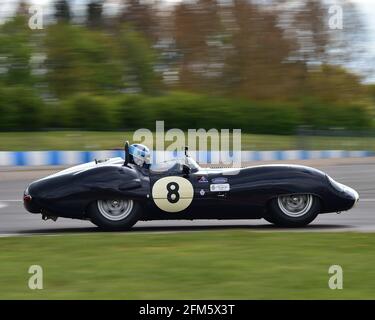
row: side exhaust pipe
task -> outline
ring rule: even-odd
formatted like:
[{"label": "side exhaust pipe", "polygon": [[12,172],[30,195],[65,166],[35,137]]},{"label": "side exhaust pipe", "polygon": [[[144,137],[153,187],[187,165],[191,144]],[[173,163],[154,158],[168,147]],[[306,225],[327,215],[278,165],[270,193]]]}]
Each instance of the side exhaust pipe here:
[{"label": "side exhaust pipe", "polygon": [[49,220],[54,220],[52,221],[56,222],[58,218],[59,217],[50,215],[42,214],[42,220],[46,221]]}]

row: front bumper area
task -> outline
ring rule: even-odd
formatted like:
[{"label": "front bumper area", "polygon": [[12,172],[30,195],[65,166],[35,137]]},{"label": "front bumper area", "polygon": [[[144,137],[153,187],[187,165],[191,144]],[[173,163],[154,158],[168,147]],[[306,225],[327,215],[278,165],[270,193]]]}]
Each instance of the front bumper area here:
[{"label": "front bumper area", "polygon": [[352,209],[357,204],[359,200],[359,196],[358,192],[351,188],[347,186],[344,187],[346,187],[345,192],[346,193],[348,197],[352,199],[353,203],[352,207],[349,209]]},{"label": "front bumper area", "polygon": [[[352,188],[348,186],[338,182],[331,178],[332,177],[327,176],[330,184],[333,189],[335,194],[338,198],[337,197],[337,202],[338,208],[335,210],[336,212],[347,211],[353,208],[358,202],[360,197],[359,196],[358,192]],[[332,204],[333,208],[334,204]]]},{"label": "front bumper area", "polygon": [[36,204],[35,199],[30,195],[28,189],[30,188],[28,188],[24,191],[23,198],[23,203],[24,207],[28,212],[33,213],[41,213],[42,209]]}]

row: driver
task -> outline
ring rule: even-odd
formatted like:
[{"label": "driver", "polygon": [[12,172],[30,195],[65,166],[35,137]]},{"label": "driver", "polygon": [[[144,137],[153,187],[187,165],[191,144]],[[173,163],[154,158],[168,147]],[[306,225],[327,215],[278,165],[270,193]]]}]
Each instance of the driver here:
[{"label": "driver", "polygon": [[133,144],[129,147],[130,163],[131,163],[135,164],[142,168],[149,168],[151,163],[150,158],[150,152],[149,148],[144,145],[140,144]]}]

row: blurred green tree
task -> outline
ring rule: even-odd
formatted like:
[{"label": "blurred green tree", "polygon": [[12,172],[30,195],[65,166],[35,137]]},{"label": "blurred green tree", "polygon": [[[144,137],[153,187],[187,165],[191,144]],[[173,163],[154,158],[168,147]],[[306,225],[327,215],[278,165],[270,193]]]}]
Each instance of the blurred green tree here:
[{"label": "blurred green tree", "polygon": [[116,37],[119,45],[119,49],[121,53],[122,60],[125,66],[124,75],[126,83],[125,89],[126,89],[130,92],[140,92],[150,94],[158,92],[161,86],[160,78],[156,73],[154,69],[157,57],[148,40],[140,33],[134,30],[131,26],[124,24],[121,28],[119,33]]},{"label": "blurred green tree", "polygon": [[57,97],[65,97],[80,92],[91,92],[97,94],[103,94],[108,92],[119,91],[123,86],[123,73],[124,69],[117,45],[114,39],[102,31],[93,30],[89,30],[82,26],[72,25],[62,22],[49,26],[46,31],[45,46],[47,57],[46,65],[48,70],[47,77],[50,88]]},{"label": "blurred green tree", "polygon": [[45,120],[46,118],[44,113],[46,109],[43,100],[36,94],[34,90],[29,87],[21,86],[14,86],[10,87],[0,87],[0,131],[32,131],[41,129],[45,124]]},{"label": "blurred green tree", "polygon": [[75,95],[61,103],[58,111],[61,117],[61,123],[63,127],[67,128],[91,130],[106,130],[114,128],[114,115],[111,100],[104,97],[98,96],[91,94],[82,93]]},{"label": "blurred green tree", "polygon": [[321,100],[329,103],[342,102],[346,103],[351,102],[360,103],[365,101],[367,93],[366,88],[361,82],[360,76],[349,72],[341,66],[323,65],[318,68],[314,69],[309,72],[306,84],[307,91],[309,92],[309,96],[313,96]]},{"label": "blurred green tree", "polygon": [[5,85],[32,85],[34,80],[31,71],[30,61],[32,54],[32,44],[30,40],[30,30],[27,26],[27,18],[22,15],[18,15],[0,26],[0,81]]}]

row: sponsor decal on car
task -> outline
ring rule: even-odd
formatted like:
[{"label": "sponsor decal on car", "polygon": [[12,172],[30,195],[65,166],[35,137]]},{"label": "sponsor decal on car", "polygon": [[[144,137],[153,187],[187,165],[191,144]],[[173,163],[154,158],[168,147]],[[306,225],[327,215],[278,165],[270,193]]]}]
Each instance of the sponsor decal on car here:
[{"label": "sponsor decal on car", "polygon": [[224,177],[216,177],[218,178],[213,178],[211,181],[212,183],[217,184],[224,184],[228,182],[228,179]]},{"label": "sponsor decal on car", "polygon": [[227,182],[226,184],[211,184],[210,187],[210,191],[213,192],[223,192],[228,191],[230,190],[230,186]]},{"label": "sponsor decal on car", "polygon": [[198,178],[198,182],[201,183],[208,183],[208,179],[204,176],[202,176]]}]

